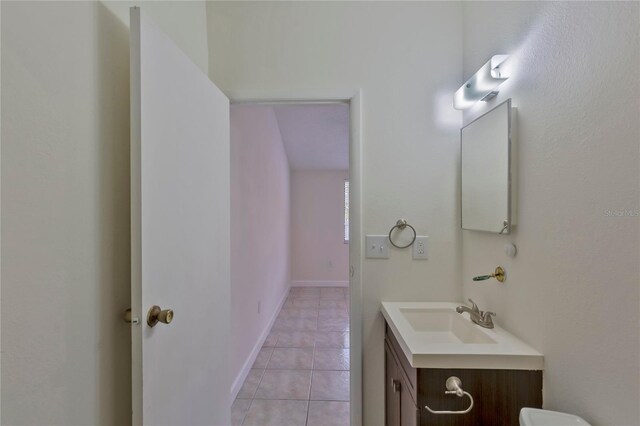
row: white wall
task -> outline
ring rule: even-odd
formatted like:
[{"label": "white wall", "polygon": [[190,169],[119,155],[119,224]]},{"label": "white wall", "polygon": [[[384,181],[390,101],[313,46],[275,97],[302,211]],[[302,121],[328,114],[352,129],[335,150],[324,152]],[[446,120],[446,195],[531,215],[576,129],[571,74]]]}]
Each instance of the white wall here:
[{"label": "white wall", "polygon": [[289,93],[362,88],[363,210],[363,233],[386,234],[399,217],[405,217],[421,235],[430,235],[431,257],[429,261],[412,261],[409,250],[393,250],[389,260],[366,260],[362,271],[364,400],[364,424],[377,425],[383,422],[384,393],[383,320],[379,312],[380,300],[461,300],[460,279],[458,169],[460,115],[451,109],[451,95],[462,81],[461,49],[462,45],[461,4],[440,2],[211,2],[207,4],[210,54],[210,76],[231,98],[240,93]]},{"label": "white wall", "polygon": [[290,177],[289,164],[282,141],[275,113],[272,107],[264,106],[232,105],[231,110],[231,362],[231,378],[236,381],[236,391],[242,383],[245,364],[250,367],[256,344],[262,345],[261,337],[270,329],[270,322],[276,313],[290,285]]},{"label": "white wall", "polygon": [[202,71],[206,73],[208,69],[208,41],[206,36],[207,24],[205,9],[206,1],[194,0],[174,0],[150,1],[146,0],[130,1],[103,1],[99,2],[105,7],[128,28],[130,7],[135,6],[141,7],[144,12],[165,32]]},{"label": "white wall", "polygon": [[[594,425],[640,425],[639,356],[639,198],[640,84],[639,3],[577,3],[466,2],[464,8],[464,67],[466,79],[494,54],[506,53],[514,55],[510,66],[513,76],[503,85],[498,98],[487,104],[480,103],[465,115],[465,122],[511,96],[518,109],[518,224],[512,236],[500,236],[468,231],[463,232],[464,296],[473,298],[482,308],[498,312],[496,321],[545,354],[544,408],[578,413]],[[489,272],[499,263],[508,271],[505,285],[492,281],[472,283],[471,276]],[[503,253],[503,244],[512,241],[518,246],[518,257],[509,260]],[[606,211],[629,210],[636,216],[608,217]]]},{"label": "white wall", "polygon": [[[3,424],[113,425],[129,423],[131,414],[130,349],[130,329],[121,318],[130,301],[129,180],[129,73],[128,8],[134,2],[2,2],[2,95],[2,177],[2,420]],[[206,28],[204,3],[141,2],[145,11],[207,72]]]},{"label": "white wall", "polygon": [[328,170],[324,171],[293,171],[291,177],[291,275],[293,285],[348,285],[349,277],[349,245],[344,243],[344,182],[349,176],[349,171]]}]

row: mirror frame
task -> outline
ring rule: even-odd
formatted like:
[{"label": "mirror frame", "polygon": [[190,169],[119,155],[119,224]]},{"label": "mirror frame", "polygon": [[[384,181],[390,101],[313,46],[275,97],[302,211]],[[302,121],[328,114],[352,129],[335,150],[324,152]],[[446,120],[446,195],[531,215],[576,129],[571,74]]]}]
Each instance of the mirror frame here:
[{"label": "mirror frame", "polygon": [[[505,235],[511,234],[513,226],[516,224],[515,214],[514,195],[514,171],[515,167],[514,162],[513,136],[514,128],[514,119],[513,114],[515,109],[512,105],[512,98],[507,99],[484,113],[465,125],[460,130],[460,190],[461,188],[460,198],[461,202],[460,207],[460,221],[461,229],[465,230],[490,233],[490,234]],[[463,220],[462,197],[462,186],[464,172],[462,163],[463,143],[463,130],[467,127],[504,105],[507,104],[507,119],[508,123],[507,148],[508,163],[507,167],[508,171],[507,192],[507,223],[503,230],[498,232],[481,229],[465,228]]]}]

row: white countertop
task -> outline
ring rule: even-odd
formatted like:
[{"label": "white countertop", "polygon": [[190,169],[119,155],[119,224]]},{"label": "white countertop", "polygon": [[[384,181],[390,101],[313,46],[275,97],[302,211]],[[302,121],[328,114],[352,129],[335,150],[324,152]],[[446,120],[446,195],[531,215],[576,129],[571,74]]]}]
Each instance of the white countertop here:
[{"label": "white countertop", "polygon": [[543,355],[519,339],[498,326],[493,329],[487,329],[472,323],[467,313],[460,315],[494,342],[491,343],[466,343],[451,341],[434,340],[428,332],[415,331],[400,309],[432,309],[436,310],[449,309],[454,310],[463,303],[437,302],[383,302],[381,309],[383,315],[411,365],[415,368],[448,368],[542,370],[544,359]]}]

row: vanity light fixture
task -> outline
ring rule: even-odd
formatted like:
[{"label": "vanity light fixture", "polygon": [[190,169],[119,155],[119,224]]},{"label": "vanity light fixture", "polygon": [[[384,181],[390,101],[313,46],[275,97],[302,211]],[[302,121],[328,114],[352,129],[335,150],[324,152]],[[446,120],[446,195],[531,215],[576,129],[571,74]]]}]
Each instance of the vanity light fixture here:
[{"label": "vanity light fixture", "polygon": [[478,101],[487,101],[498,95],[498,88],[502,82],[506,80],[509,76],[505,75],[504,71],[499,68],[510,55],[495,55],[485,64],[468,80],[454,93],[454,108],[460,110],[466,109],[471,107]]}]

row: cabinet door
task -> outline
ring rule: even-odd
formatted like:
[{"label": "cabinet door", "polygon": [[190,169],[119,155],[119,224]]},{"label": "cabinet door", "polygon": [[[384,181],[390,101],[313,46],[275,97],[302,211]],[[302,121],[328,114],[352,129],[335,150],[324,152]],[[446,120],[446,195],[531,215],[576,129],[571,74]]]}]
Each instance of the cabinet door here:
[{"label": "cabinet door", "polygon": [[395,359],[391,351],[387,342],[385,340],[385,426],[400,426],[400,382],[398,379],[398,367]]},{"label": "cabinet door", "polygon": [[419,411],[416,406],[409,392],[408,384],[404,377],[403,378],[401,374],[400,387],[400,412],[401,426],[417,426],[419,423]]}]

